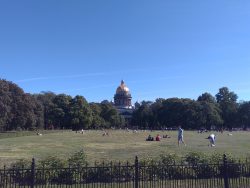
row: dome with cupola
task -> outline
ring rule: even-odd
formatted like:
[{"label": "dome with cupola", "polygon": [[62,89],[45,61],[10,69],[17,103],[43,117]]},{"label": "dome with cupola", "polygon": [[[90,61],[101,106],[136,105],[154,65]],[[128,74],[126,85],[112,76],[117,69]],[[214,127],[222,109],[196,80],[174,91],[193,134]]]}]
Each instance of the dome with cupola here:
[{"label": "dome with cupola", "polygon": [[130,93],[129,89],[125,84],[123,80],[122,79],[120,86],[118,86],[116,90],[116,94],[121,94],[130,95]]},{"label": "dome with cupola", "polygon": [[124,108],[130,108],[132,107],[131,102],[132,97],[131,96],[129,88],[127,87],[123,80],[122,80],[120,85],[118,86],[116,90],[116,94],[114,96],[114,100],[115,106],[118,106]]}]

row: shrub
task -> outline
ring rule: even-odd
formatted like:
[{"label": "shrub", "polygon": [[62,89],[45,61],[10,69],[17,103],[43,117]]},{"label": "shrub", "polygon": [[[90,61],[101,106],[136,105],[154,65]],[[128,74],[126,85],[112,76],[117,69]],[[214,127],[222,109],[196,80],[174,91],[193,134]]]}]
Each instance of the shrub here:
[{"label": "shrub", "polygon": [[209,160],[208,159],[206,155],[202,153],[198,152],[192,152],[188,153],[185,157],[185,161],[190,165],[196,165],[201,164],[208,163]]},{"label": "shrub", "polygon": [[163,154],[165,155],[160,155],[160,163],[163,165],[172,165],[176,164],[180,162],[180,158],[175,154]]},{"label": "shrub", "polygon": [[63,160],[55,156],[51,156],[47,157],[44,159],[40,161],[39,162],[40,167],[47,168],[51,168],[55,169],[62,168],[66,167],[66,161]]},{"label": "shrub", "polygon": [[26,159],[21,159],[11,165],[9,170],[12,171],[10,175],[11,181],[15,182],[16,184],[23,185],[30,185],[32,177],[31,174],[31,161],[25,160]]},{"label": "shrub", "polygon": [[75,168],[82,167],[86,166],[88,164],[87,162],[87,158],[85,153],[83,149],[81,149],[81,150],[74,153],[68,158],[68,163],[71,167]]},{"label": "shrub", "polygon": [[43,184],[49,182],[54,183],[58,183],[62,181],[61,178],[62,168],[65,168],[66,166],[66,162],[63,160],[57,157],[53,156],[50,156],[38,162],[38,168],[36,172],[37,176],[37,183],[39,184]]},{"label": "shrub", "polygon": [[23,168],[27,169],[30,169],[31,167],[31,162],[32,164],[31,160],[23,159],[21,159],[11,164],[10,169],[25,169]]},{"label": "shrub", "polygon": [[220,163],[218,162],[221,161],[222,157],[218,156],[220,155],[215,154],[212,156],[208,156],[202,153],[196,152],[190,152],[192,153],[188,153],[185,157],[185,161],[190,165],[191,165],[195,173],[195,177],[203,179],[204,178],[211,178],[219,175],[220,173],[219,169],[217,164],[215,167],[214,162]]}]

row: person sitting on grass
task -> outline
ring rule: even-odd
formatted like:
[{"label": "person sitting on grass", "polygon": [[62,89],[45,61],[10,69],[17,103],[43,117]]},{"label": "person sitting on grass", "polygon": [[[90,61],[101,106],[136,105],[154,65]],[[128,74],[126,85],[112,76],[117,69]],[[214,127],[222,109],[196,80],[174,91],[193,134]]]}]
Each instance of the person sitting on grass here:
[{"label": "person sitting on grass", "polygon": [[109,133],[108,132],[104,130],[102,137],[103,136],[109,136]]},{"label": "person sitting on grass", "polygon": [[156,141],[160,141],[161,138],[159,134],[157,134],[156,139]]},{"label": "person sitting on grass", "polygon": [[38,132],[37,131],[36,135],[41,136],[42,136],[42,134]]},{"label": "person sitting on grass", "polygon": [[150,134],[147,139],[146,137],[146,141],[154,141],[154,139]]},{"label": "person sitting on grass", "polygon": [[163,138],[172,138],[166,134],[167,135],[163,135]]}]

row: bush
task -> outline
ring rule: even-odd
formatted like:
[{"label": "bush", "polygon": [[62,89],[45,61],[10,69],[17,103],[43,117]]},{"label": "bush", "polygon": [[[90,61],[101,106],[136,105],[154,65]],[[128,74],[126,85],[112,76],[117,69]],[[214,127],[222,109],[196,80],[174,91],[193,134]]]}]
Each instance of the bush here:
[{"label": "bush", "polygon": [[44,184],[49,182],[54,183],[58,183],[62,181],[61,178],[62,174],[61,176],[62,171],[61,169],[66,167],[66,161],[54,156],[50,156],[38,162],[38,168],[36,172],[37,178],[37,183],[40,184]]},{"label": "bush", "polygon": [[30,169],[31,167],[32,161],[30,160],[25,159],[21,159],[11,164],[10,169]]},{"label": "bush", "polygon": [[73,175],[74,171],[72,169],[68,168],[68,170],[66,167],[65,169],[61,169],[57,171],[56,176],[55,176],[51,179],[51,183],[60,184],[66,184],[70,185],[74,183],[75,183],[74,177]]},{"label": "bush", "polygon": [[163,165],[173,165],[179,163],[181,161],[179,157],[175,154],[163,154],[165,155],[160,155],[160,163]]},{"label": "bush", "polygon": [[44,159],[40,161],[39,162],[39,166],[43,168],[51,168],[55,169],[62,168],[66,167],[66,161],[63,160],[55,156],[51,156],[47,157]]},{"label": "bush", "polygon": [[71,166],[69,167],[77,168],[86,166],[88,163],[87,164],[87,159],[86,154],[85,154],[83,149],[82,149],[79,151],[74,153],[69,157],[67,161],[69,162],[67,163]]},{"label": "bush", "polygon": [[214,161],[218,162],[221,160],[221,156],[220,158],[219,155],[208,156],[202,153],[196,152],[190,152],[192,153],[188,153],[185,157],[185,161],[190,165],[191,165],[195,173],[195,177],[202,179],[207,178],[211,178],[219,175],[220,173],[219,168],[218,170],[218,165],[214,166]]},{"label": "bush", "polygon": [[186,162],[190,165],[197,165],[202,164],[210,162],[209,161],[206,155],[202,153],[198,152],[192,152],[188,153],[185,157],[185,162]]},{"label": "bush", "polygon": [[32,179],[31,168],[31,161],[25,160],[26,159],[22,159],[12,164],[9,170],[12,171],[11,176],[10,174],[11,181],[16,182],[14,183],[21,185],[19,186],[26,185],[30,185]]}]

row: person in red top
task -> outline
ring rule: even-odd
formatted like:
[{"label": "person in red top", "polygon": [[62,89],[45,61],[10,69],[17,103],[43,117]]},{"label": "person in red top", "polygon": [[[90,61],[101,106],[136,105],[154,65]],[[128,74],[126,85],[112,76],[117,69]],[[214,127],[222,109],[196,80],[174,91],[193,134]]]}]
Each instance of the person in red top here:
[{"label": "person in red top", "polygon": [[156,136],[156,141],[160,141],[161,138],[159,134]]}]

